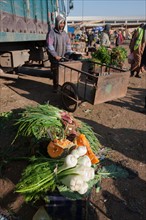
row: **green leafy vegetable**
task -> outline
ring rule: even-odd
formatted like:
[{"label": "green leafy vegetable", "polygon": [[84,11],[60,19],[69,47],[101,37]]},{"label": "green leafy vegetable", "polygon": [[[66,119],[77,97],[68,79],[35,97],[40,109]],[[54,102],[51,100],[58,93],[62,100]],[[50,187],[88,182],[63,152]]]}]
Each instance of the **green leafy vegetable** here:
[{"label": "green leafy vegetable", "polygon": [[117,66],[118,67],[122,67],[125,60],[126,60],[127,56],[127,52],[125,48],[121,47],[116,47],[112,49],[111,56],[111,65]]},{"label": "green leafy vegetable", "polygon": [[102,168],[98,170],[97,175],[98,176],[100,175],[101,177],[99,178],[127,178],[129,175],[128,171],[125,169],[119,166],[113,164],[111,165],[102,167]]},{"label": "green leafy vegetable", "polygon": [[109,51],[108,48],[104,47],[105,46],[100,46],[97,51],[92,54],[92,60],[98,62],[100,62],[102,64],[110,65],[111,61],[111,56]]},{"label": "green leafy vegetable", "polygon": [[19,126],[17,134],[15,138],[15,139],[20,135],[27,137],[33,137],[33,136],[39,140],[40,139],[43,137],[47,137],[50,138],[50,133],[55,139],[57,135],[58,136],[61,138],[63,137],[63,126],[61,122],[61,119],[60,114],[61,110],[53,106],[49,105],[39,105],[36,107],[27,107],[25,111],[22,113],[20,118],[15,124]]},{"label": "green leafy vegetable", "polygon": [[66,162],[65,161],[64,159],[60,160],[53,159],[49,159],[44,157],[35,158],[37,157],[33,157],[29,159],[31,163],[28,165],[22,174],[22,178],[16,186],[16,192],[21,193],[25,198],[26,202],[31,201],[33,200],[34,202],[39,199],[44,197],[48,193],[57,191],[62,195],[70,199],[81,199],[87,196],[91,193],[92,188],[95,186],[99,190],[100,185],[102,178],[124,178],[128,177],[129,173],[123,168],[116,165],[111,165],[103,167],[99,169],[98,170],[98,165],[96,165],[96,173],[93,178],[89,179],[89,181],[87,181],[88,186],[88,190],[83,194],[78,193],[78,190],[73,191],[65,184],[61,181],[65,178],[68,177],[72,178],[75,175],[79,176],[83,174],[78,172],[80,171],[80,166],[77,166],[72,167],[64,166]]},{"label": "green leafy vegetable", "polygon": [[34,157],[33,156],[30,160],[31,163],[28,165],[22,174],[22,177],[19,182],[16,186],[16,192],[20,193],[25,196],[26,203],[27,202],[33,200],[35,201],[41,198],[49,191],[51,192],[55,190],[56,186],[56,185],[55,181],[56,177],[54,170],[56,166],[56,164],[62,164],[62,161],[54,160],[53,158],[53,160],[43,157],[38,158]]},{"label": "green leafy vegetable", "polygon": [[100,46],[97,51],[92,54],[92,61],[99,62],[102,64],[104,64],[113,66],[118,67],[122,67],[125,60],[126,60],[127,56],[127,50],[123,47],[116,47],[109,50],[109,49],[104,46]]}]

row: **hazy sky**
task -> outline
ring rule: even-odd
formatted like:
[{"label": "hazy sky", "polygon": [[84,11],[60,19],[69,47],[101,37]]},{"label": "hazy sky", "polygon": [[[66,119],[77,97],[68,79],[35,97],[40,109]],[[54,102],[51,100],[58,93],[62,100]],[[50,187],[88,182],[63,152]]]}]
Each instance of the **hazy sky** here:
[{"label": "hazy sky", "polygon": [[73,0],[74,4],[74,9],[70,11],[69,16],[145,16],[146,18],[146,0]]}]

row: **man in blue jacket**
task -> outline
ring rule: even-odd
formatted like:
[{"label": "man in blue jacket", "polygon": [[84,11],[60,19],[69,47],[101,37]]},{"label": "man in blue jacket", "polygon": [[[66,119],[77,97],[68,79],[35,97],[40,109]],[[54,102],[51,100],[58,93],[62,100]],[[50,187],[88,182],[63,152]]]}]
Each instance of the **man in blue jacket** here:
[{"label": "man in blue jacket", "polygon": [[56,18],[55,23],[55,27],[50,30],[47,36],[47,45],[49,57],[51,64],[51,70],[53,73],[53,86],[54,92],[57,92],[58,86],[58,63],[61,59],[67,53],[71,53],[71,42],[69,37],[67,33],[65,32],[64,28],[66,23],[65,20],[62,16],[58,15]]}]

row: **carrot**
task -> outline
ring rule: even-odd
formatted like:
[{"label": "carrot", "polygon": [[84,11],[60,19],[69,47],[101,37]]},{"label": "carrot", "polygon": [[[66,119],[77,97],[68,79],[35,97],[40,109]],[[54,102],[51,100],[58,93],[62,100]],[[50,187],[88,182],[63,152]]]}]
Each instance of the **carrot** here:
[{"label": "carrot", "polygon": [[86,146],[87,150],[86,156],[87,155],[90,159],[92,164],[95,164],[99,162],[99,160],[97,156],[96,156],[92,150],[89,142],[84,134],[79,134],[81,135],[77,136],[76,141],[77,147],[80,146]]}]

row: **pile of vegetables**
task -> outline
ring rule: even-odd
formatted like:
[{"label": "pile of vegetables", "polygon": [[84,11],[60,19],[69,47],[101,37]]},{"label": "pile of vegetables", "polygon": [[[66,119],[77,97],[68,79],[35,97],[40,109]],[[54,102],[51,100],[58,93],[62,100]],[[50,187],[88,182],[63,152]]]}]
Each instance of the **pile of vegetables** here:
[{"label": "pile of vegetables", "polygon": [[[26,138],[35,138],[38,143],[43,139],[47,140],[46,155],[39,154],[35,154],[29,157],[29,163],[23,172],[20,180],[16,187],[16,192],[22,194],[27,202],[30,201],[36,201],[41,198],[45,199],[45,196],[51,192],[57,192],[71,199],[81,199],[89,194],[95,184],[98,188],[102,177],[116,176],[119,172],[115,167],[108,171],[104,168],[101,169],[100,164],[100,158],[97,156],[101,146],[95,134],[90,126],[76,119],[69,113],[50,105],[39,105],[35,107],[27,107],[25,111],[20,116],[16,123],[18,129],[14,142],[19,136],[23,136]],[[123,176],[128,175],[125,173],[120,170],[120,175]]]},{"label": "pile of vegetables", "polygon": [[[35,107],[30,106],[26,108],[24,112],[20,114],[20,117],[15,124],[18,128],[16,136],[14,141],[19,137],[23,136],[23,137],[35,140],[37,143],[43,140],[47,141],[48,145],[47,152],[51,158],[55,158],[59,157],[69,150],[72,147],[76,145],[77,140],[82,137],[82,143],[87,139],[92,150],[97,153],[101,146],[98,139],[96,135],[90,126],[83,122],[74,118],[71,114],[65,111],[51,105],[45,105],[39,105]],[[79,135],[84,133],[84,138]]]},{"label": "pile of vegetables", "polygon": [[34,156],[30,158],[30,163],[27,167],[22,174],[22,177],[19,182],[16,186],[16,192],[21,193],[24,197],[26,202],[34,201],[34,202],[42,198],[45,199],[45,196],[51,192],[57,192],[62,195],[70,199],[81,199],[86,197],[92,190],[93,186],[97,186],[97,192],[98,192],[102,178],[109,178],[109,177],[113,178],[122,177],[124,178],[128,176],[128,172],[120,167],[112,165],[102,168],[98,165],[99,159],[95,166],[93,166],[90,159],[86,154],[88,149],[84,146],[81,146],[76,149],[71,151],[66,157],[59,160],[55,159],[51,159],[43,157],[38,157],[38,158]]},{"label": "pile of vegetables", "polygon": [[124,63],[127,58],[127,50],[125,48],[121,47],[116,47],[112,49],[111,56],[111,64],[114,66],[119,67],[123,68],[122,67]]},{"label": "pile of vegetables", "polygon": [[58,189],[59,191],[59,186],[65,186],[69,191],[78,193],[82,195],[86,193],[89,189],[89,182],[94,179],[95,175],[95,171],[93,167],[91,167],[92,164],[90,158],[86,155],[87,151],[86,146],[81,146],[76,149],[72,150],[66,157],[59,160],[55,160],[57,159],[52,160],[47,158],[34,158],[36,157],[31,158],[32,164],[29,165],[24,172],[20,181],[17,185],[16,190],[18,192],[25,196],[26,201],[36,200],[43,196],[49,191],[52,192]]},{"label": "pile of vegetables", "polygon": [[107,47],[103,46],[100,46],[97,51],[96,50],[93,54],[92,52],[92,61],[101,63],[102,64],[110,65],[111,63],[111,56],[110,52]]},{"label": "pile of vegetables", "polygon": [[121,69],[127,57],[127,52],[125,48],[120,46],[118,47],[113,48],[109,50],[109,49],[104,46],[100,46],[96,52],[92,53],[92,61],[101,63],[102,64],[110,65],[116,67],[120,67]]}]

